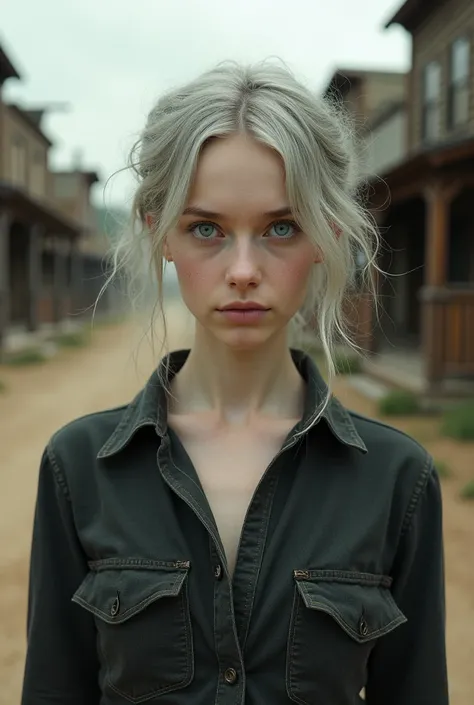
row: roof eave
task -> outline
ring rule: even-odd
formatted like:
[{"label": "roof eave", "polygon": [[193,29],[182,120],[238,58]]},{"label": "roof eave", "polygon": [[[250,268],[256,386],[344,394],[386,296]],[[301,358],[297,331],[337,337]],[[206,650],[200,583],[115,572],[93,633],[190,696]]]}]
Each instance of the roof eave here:
[{"label": "roof eave", "polygon": [[52,147],[53,143],[44,133],[39,126],[28,112],[15,104],[7,104],[9,108],[13,110],[23,121],[27,123],[30,128],[34,131],[36,135],[40,137],[48,147]]},{"label": "roof eave", "polygon": [[430,0],[429,4],[426,0],[407,0],[397,11],[394,16],[385,23],[384,28],[386,29],[393,25],[397,24],[403,27],[408,32],[413,33],[426,18],[441,4],[446,0]]},{"label": "roof eave", "polygon": [[324,95],[328,95],[334,90],[341,92],[345,86],[348,88],[360,82],[362,79],[361,75],[356,71],[346,71],[341,69],[335,72],[334,73],[323,92]]},{"label": "roof eave", "polygon": [[6,80],[10,78],[15,78],[20,79],[21,77],[19,73],[16,69],[6,53],[0,45],[0,66],[2,69],[3,80]]},{"label": "roof eave", "polygon": [[82,228],[70,218],[66,216],[51,204],[45,203],[33,197],[22,189],[0,180],[0,202],[9,202],[14,208],[15,205],[26,206],[31,212],[29,217],[37,222],[46,224],[50,228],[68,236],[77,237],[81,235]]},{"label": "roof eave", "polygon": [[385,23],[384,28],[386,29],[393,25],[398,24],[402,26],[408,30],[407,24],[409,25],[413,15],[418,5],[418,0],[406,0],[403,4],[389,20]]},{"label": "roof eave", "polygon": [[74,174],[78,174],[84,177],[87,181],[89,186],[91,186],[95,183],[100,182],[99,174],[95,171],[87,171],[79,169],[74,169],[70,170],[56,170],[53,172],[53,176],[59,176],[57,177],[66,176],[70,176]]}]

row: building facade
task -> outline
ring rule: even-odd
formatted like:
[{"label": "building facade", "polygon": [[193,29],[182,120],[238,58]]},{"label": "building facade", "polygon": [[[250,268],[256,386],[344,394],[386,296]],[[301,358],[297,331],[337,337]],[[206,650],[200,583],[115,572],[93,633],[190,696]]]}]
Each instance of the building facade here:
[{"label": "building facade", "polygon": [[[77,171],[60,173],[52,172],[49,167],[49,152],[52,145],[42,128],[43,111],[31,111],[2,100],[1,86],[8,80],[19,79],[19,75],[8,57],[0,46],[0,349],[10,334],[20,331],[36,332],[43,326],[59,325],[67,319],[89,312],[104,281],[102,261],[107,247],[105,239],[100,236],[90,198],[90,187],[99,179],[95,173]],[[100,305],[107,307],[107,298]]]},{"label": "building facade", "polygon": [[380,226],[383,243],[380,264],[388,276],[380,278],[380,309],[377,316],[369,303],[358,315],[358,329],[363,332],[364,346],[374,355],[366,367],[372,374],[429,395],[471,392],[470,381],[474,379],[474,240],[472,206],[474,198],[474,3],[470,0],[407,0],[386,25],[402,25],[412,35],[412,67],[405,80],[404,94],[373,119],[367,134],[369,147],[368,176],[373,175],[371,208]]},{"label": "building facade", "polygon": [[[398,277],[388,277],[382,286],[382,301],[386,301],[385,314],[374,335],[373,348],[381,352],[391,343],[420,362],[421,388],[429,393],[470,390],[469,380],[474,379],[474,238],[472,210],[474,195],[474,4],[471,0],[407,0],[387,25],[400,24],[412,35],[412,67],[409,77],[407,95],[407,153],[404,160],[382,174],[390,190],[390,206],[385,215],[387,247],[382,266],[390,273],[403,275]],[[381,205],[384,198],[383,188],[375,188],[374,203]]]},{"label": "building facade", "polygon": [[[324,91],[324,95],[341,103],[351,116],[358,133],[358,142],[361,152],[359,156],[361,166],[367,179],[400,163],[407,157],[407,117],[406,110],[407,76],[403,72],[389,71],[373,71],[339,68],[333,74]],[[349,322],[353,339],[362,348],[371,350],[373,346],[373,336],[374,321],[372,296],[360,290],[348,303],[347,318]],[[379,221],[380,213],[373,213]]]}]

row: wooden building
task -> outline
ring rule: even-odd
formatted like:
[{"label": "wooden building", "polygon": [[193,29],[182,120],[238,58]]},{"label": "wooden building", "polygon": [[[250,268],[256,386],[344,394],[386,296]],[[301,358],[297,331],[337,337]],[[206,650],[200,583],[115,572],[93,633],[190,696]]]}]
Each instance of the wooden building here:
[{"label": "wooden building", "polygon": [[[77,171],[56,173],[49,169],[48,158],[51,142],[42,129],[43,111],[29,110],[3,101],[1,88],[6,81],[20,77],[4,50],[0,49],[0,349],[9,335],[25,331],[36,332],[43,326],[59,325],[68,318],[90,310],[104,281],[102,262],[107,244],[98,231],[90,198],[90,188],[98,178],[95,173]],[[105,298],[101,306],[107,305]]]},{"label": "wooden building", "polygon": [[365,346],[372,354],[366,369],[376,376],[426,394],[472,393],[474,376],[474,113],[474,2],[470,0],[407,0],[386,25],[399,24],[412,34],[412,67],[405,80],[405,95],[370,118],[366,141],[372,185],[372,209],[380,227],[383,243],[380,265],[390,276],[380,279],[380,315],[376,316],[368,300],[361,296],[358,324]]}]

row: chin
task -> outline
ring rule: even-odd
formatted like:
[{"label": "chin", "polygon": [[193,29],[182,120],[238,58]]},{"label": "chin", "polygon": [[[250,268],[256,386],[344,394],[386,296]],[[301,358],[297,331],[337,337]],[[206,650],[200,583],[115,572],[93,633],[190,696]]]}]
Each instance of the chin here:
[{"label": "chin", "polygon": [[248,352],[257,350],[268,345],[275,336],[275,332],[273,331],[258,329],[241,329],[233,329],[225,331],[218,331],[215,337],[220,343],[224,345],[230,350],[238,352]]}]

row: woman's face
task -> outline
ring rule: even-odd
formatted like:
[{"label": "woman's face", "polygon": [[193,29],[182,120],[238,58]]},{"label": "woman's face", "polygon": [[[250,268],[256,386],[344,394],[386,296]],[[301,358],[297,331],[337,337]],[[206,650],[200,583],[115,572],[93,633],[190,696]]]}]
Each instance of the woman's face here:
[{"label": "woman's face", "polygon": [[288,206],[283,165],[278,154],[250,137],[239,134],[223,139],[214,139],[203,149],[186,206],[177,226],[167,237],[165,243],[165,256],[174,261],[184,302],[206,332],[228,346],[237,349],[251,349],[263,344],[282,332],[303,303],[311,270],[317,258],[315,247],[299,229]]}]

